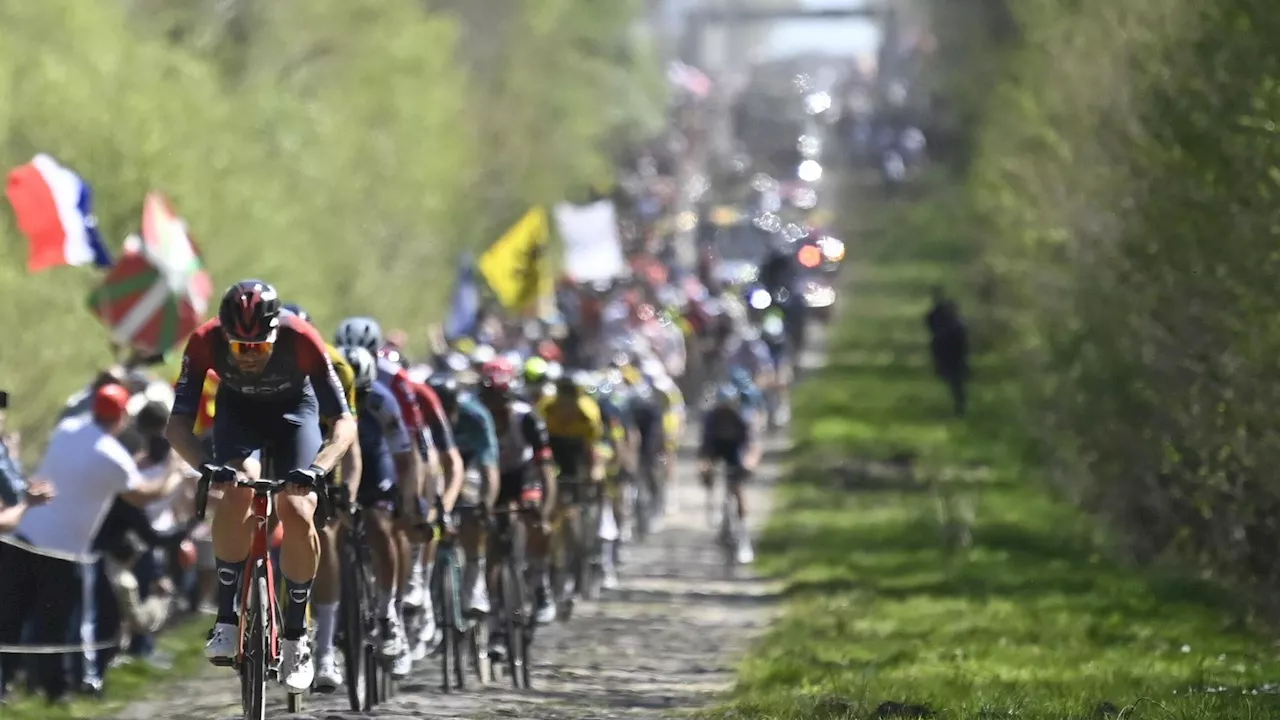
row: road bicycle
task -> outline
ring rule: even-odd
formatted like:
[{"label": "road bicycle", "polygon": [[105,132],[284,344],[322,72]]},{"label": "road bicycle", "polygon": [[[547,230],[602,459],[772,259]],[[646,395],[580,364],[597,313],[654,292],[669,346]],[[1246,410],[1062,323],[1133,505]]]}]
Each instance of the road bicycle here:
[{"label": "road bicycle", "polygon": [[373,565],[367,539],[364,515],[359,506],[351,506],[349,520],[341,535],[338,546],[340,570],[340,616],[335,640],[344,661],[344,675],[350,707],[354,712],[369,711],[382,700],[385,667],[378,661],[377,652],[381,637],[381,628],[375,612],[377,593],[376,583],[369,570]]},{"label": "road bicycle", "polygon": [[454,529],[446,514],[439,511],[435,531],[437,546],[432,575],[429,581],[429,589],[433,602],[441,635],[439,654],[441,659],[442,691],[448,694],[453,688],[466,689],[466,663],[464,656],[468,639],[472,634],[473,624],[464,617],[462,606],[462,590],[465,567]]},{"label": "road bicycle", "polygon": [[[196,501],[196,517],[203,520],[206,512],[208,491],[213,484],[229,484],[253,490],[251,506],[254,530],[245,570],[242,574],[239,601],[239,640],[235,657],[215,664],[234,667],[240,674],[243,712],[246,720],[265,720],[267,680],[278,680],[281,661],[280,644],[283,619],[277,593],[277,579],[269,556],[268,535],[269,524],[275,513],[275,496],[287,487],[287,480],[275,479],[243,480],[234,468],[206,464],[202,469]],[[301,693],[289,692],[287,698],[288,712],[300,712],[303,707]],[[271,452],[263,448],[263,474],[269,477],[275,471],[270,466]],[[318,494],[322,519],[328,516],[327,494],[320,490]]]},{"label": "road bicycle", "polygon": [[529,647],[533,638],[535,625],[532,610],[532,600],[525,577],[527,566],[525,551],[525,534],[518,516],[538,511],[522,507],[507,507],[494,510],[493,516],[498,534],[496,546],[502,558],[499,570],[496,596],[499,603],[498,615],[506,642],[505,661],[506,671],[514,689],[531,688],[530,674]]}]

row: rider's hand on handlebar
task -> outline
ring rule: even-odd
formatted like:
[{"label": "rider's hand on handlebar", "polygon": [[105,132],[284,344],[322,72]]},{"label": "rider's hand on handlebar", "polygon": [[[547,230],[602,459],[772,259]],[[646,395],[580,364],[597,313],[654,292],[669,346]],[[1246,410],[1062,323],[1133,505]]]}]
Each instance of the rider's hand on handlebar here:
[{"label": "rider's hand on handlebar", "polygon": [[322,476],[322,471],[314,466],[304,469],[296,469],[290,472],[287,478],[288,486],[286,490],[289,495],[307,495],[319,486],[319,481]]}]

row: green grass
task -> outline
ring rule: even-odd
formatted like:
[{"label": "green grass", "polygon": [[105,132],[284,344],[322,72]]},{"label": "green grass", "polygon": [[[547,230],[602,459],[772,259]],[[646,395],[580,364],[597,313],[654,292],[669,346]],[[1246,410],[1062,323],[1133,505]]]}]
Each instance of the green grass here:
[{"label": "green grass", "polygon": [[166,630],[159,638],[160,652],[172,655],[175,664],[171,670],[158,670],[139,663],[132,663],[111,669],[106,676],[106,696],[103,700],[77,698],[65,703],[51,705],[42,698],[29,696],[17,691],[8,698],[9,703],[0,709],[0,718],[7,720],[75,720],[110,717],[129,701],[140,699],[172,679],[194,675],[205,661],[203,657],[203,640],[209,626],[207,621],[197,618]]},{"label": "green grass", "polygon": [[921,319],[931,284],[957,274],[944,253],[929,252],[935,263],[885,257],[854,266],[844,313],[832,331],[827,367],[805,381],[796,398],[797,471],[778,491],[777,505],[760,547],[761,568],[784,583],[785,613],[744,662],[732,696],[711,714],[717,718],[822,719],[892,717],[882,703],[925,706],[939,718],[1087,719],[1108,717],[1233,719],[1280,717],[1280,699],[1265,684],[1280,679],[1280,658],[1266,631],[1245,620],[1230,592],[1179,573],[1125,567],[1107,553],[1092,522],[1050,495],[1040,476],[1020,461],[1027,446],[999,360],[983,357],[977,365],[972,414],[963,421],[951,417],[944,387],[931,376]]}]

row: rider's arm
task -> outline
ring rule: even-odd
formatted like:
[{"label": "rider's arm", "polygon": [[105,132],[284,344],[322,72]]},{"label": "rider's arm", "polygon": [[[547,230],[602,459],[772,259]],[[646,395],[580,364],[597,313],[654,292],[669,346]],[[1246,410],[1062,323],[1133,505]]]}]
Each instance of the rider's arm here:
[{"label": "rider's arm", "polygon": [[299,321],[295,323],[285,320],[297,334],[297,360],[300,370],[310,378],[318,403],[321,416],[334,418],[330,437],[321,448],[312,464],[325,476],[332,471],[346,452],[354,445],[358,435],[357,425],[348,405],[345,392],[331,362],[325,343],[316,330],[309,324]]},{"label": "rider's arm", "polygon": [[424,386],[419,396],[424,403],[425,420],[437,449],[443,473],[446,480],[441,504],[445,512],[451,512],[464,486],[464,470],[462,460],[452,433],[452,429],[437,396],[428,388]]},{"label": "rider's arm", "polygon": [[349,450],[343,457],[341,461],[342,476],[347,490],[347,497],[353,501],[357,497],[363,470],[363,460],[360,442],[354,442]]},{"label": "rider's arm", "polygon": [[[498,463],[499,453],[499,445],[496,432],[496,426],[491,414],[481,406],[473,406],[473,411],[483,426],[484,444],[477,456],[477,460],[484,469],[485,479],[484,491],[485,495],[485,507],[491,511],[496,505],[500,490],[500,476]],[[467,411],[464,407],[463,412]]]},{"label": "rider's arm", "polygon": [[182,360],[181,371],[175,387],[174,405],[168,420],[165,434],[174,451],[193,468],[199,468],[211,460],[194,432],[196,419],[202,399],[204,382],[213,364],[213,355],[209,324],[198,329],[188,340]]},{"label": "rider's arm", "polygon": [[409,515],[415,514],[420,491],[421,465],[421,454],[406,425],[397,403],[378,385],[361,412],[367,412],[379,425],[393,459],[401,492],[402,509]]},{"label": "rider's arm", "polygon": [[532,449],[547,491],[542,504],[542,522],[549,522],[552,510],[556,507],[557,490],[556,475],[554,471],[548,433],[545,423],[539,415],[531,409],[521,420],[521,432]]}]

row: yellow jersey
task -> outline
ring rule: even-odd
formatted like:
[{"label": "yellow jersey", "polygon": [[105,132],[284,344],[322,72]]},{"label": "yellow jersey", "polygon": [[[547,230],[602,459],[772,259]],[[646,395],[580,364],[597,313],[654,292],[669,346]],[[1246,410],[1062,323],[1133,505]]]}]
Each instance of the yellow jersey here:
[{"label": "yellow jersey", "polygon": [[593,444],[604,437],[604,426],[600,407],[595,400],[584,395],[574,401],[554,395],[541,397],[538,401],[536,407],[546,426],[549,437],[555,439],[574,439]]}]

